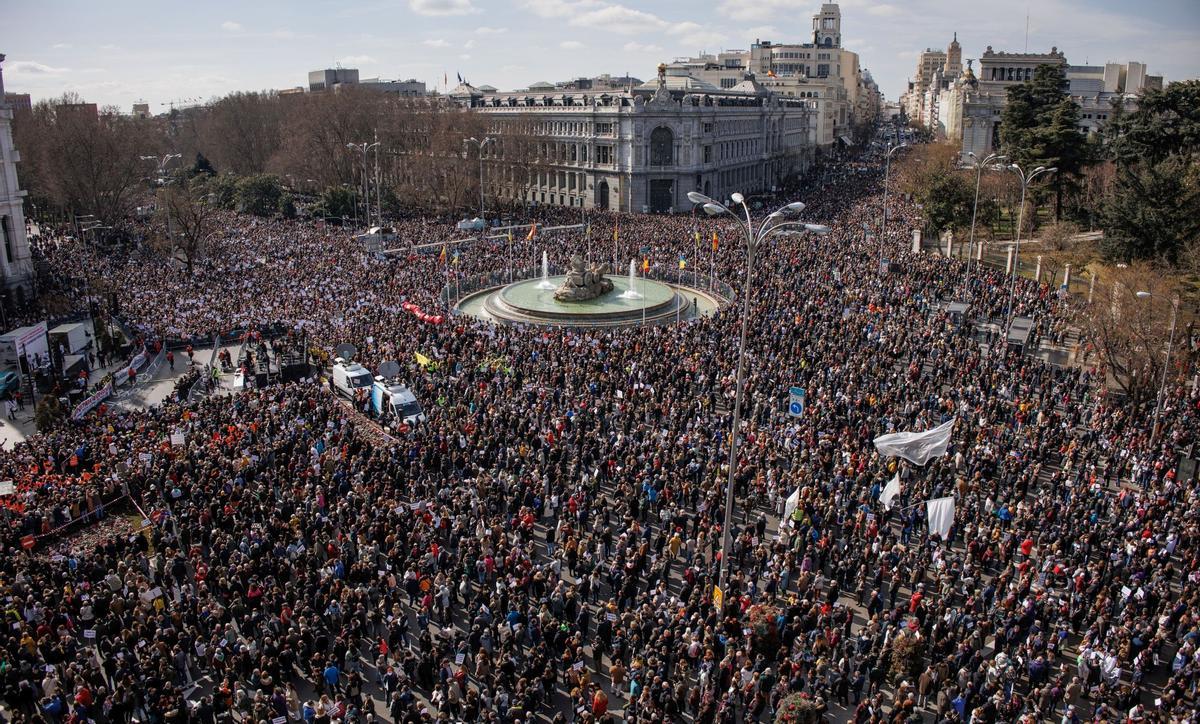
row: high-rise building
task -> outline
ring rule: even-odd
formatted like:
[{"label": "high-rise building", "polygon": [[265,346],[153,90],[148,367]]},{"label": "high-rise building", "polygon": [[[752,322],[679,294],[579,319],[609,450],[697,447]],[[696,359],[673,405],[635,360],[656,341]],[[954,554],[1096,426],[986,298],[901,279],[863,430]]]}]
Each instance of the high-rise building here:
[{"label": "high-rise building", "polygon": [[132,107],[132,116],[139,119],[145,119],[150,117],[150,105],[147,103],[135,103]]},{"label": "high-rise building", "polygon": [[[28,287],[32,277],[32,267],[23,211],[23,200],[27,193],[19,188],[16,166],[21,156],[13,144],[12,127],[13,110],[9,105],[4,90],[3,71],[0,67],[0,272],[3,276],[3,285],[21,299],[31,291]],[[6,56],[0,53],[0,66]]]},{"label": "high-rise building", "polygon": [[359,71],[355,69],[336,68],[312,71],[308,72],[308,88],[310,92],[315,92],[335,89],[337,85],[348,84],[357,84],[359,80]]}]

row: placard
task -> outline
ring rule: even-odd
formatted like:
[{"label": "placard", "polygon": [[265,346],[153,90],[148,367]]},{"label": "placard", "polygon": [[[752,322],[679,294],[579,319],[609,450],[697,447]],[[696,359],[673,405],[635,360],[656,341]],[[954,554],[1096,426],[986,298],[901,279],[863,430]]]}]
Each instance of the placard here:
[{"label": "placard", "polygon": [[82,632],[85,639],[97,639],[97,634],[94,629],[86,629]]},{"label": "placard", "polygon": [[10,481],[0,481],[0,496],[5,496],[15,494],[15,485],[13,481],[9,480]]}]

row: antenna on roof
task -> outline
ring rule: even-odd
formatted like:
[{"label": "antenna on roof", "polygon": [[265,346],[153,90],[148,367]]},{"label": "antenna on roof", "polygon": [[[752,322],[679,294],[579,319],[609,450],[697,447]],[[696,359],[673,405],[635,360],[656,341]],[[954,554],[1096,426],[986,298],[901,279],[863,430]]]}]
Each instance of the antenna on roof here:
[{"label": "antenna on roof", "polygon": [[1028,45],[1029,35],[1029,18],[1028,5],[1027,7],[1026,19],[1025,36],[1025,53],[1028,53],[1029,43]]}]

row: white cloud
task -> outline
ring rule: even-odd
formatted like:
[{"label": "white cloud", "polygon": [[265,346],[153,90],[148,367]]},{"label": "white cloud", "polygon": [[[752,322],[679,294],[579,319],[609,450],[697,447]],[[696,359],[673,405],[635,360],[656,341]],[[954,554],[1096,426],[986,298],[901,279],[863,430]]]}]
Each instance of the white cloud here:
[{"label": "white cloud", "polygon": [[475,34],[481,36],[498,35],[508,32],[508,28],[497,28],[485,26],[482,26],[475,29]]},{"label": "white cloud", "polygon": [[779,35],[779,31],[774,25],[762,25],[751,27],[746,29],[744,36],[762,39],[770,39]]},{"label": "white cloud", "polygon": [[475,47],[475,39],[468,39],[464,44],[464,49],[471,49]]},{"label": "white cloud", "polygon": [[234,33],[240,32],[243,30],[243,26],[239,23],[232,21],[225,21],[221,23],[221,29],[227,32]]},{"label": "white cloud", "polygon": [[120,45],[112,44],[106,44],[99,46],[99,50],[110,51],[116,51],[121,49]]},{"label": "white cloud", "polygon": [[543,18],[559,18],[568,17],[588,9],[602,7],[603,3],[593,0],[524,0],[522,4],[524,8]]},{"label": "white cloud", "polygon": [[309,34],[298,33],[286,28],[282,28],[269,32],[267,36],[274,39],[294,40],[299,39],[311,39],[313,36]]},{"label": "white cloud", "polygon": [[901,9],[893,5],[885,3],[874,5],[867,7],[867,12],[871,15],[881,17],[893,17],[901,14]]},{"label": "white cloud", "polygon": [[669,24],[656,15],[621,5],[610,5],[573,16],[568,22],[573,26],[603,30],[619,34],[631,35],[664,28]]},{"label": "white cloud", "polygon": [[764,21],[794,16],[797,11],[812,10],[816,9],[816,4],[808,0],[758,0],[752,3],[747,3],[740,0],[722,0],[718,7],[720,13],[735,20],[748,21]]},{"label": "white cloud", "polygon": [[660,46],[653,44],[647,44],[631,41],[624,44],[623,50],[627,52],[631,52],[651,54],[655,54],[662,53],[664,49]]},{"label": "white cloud", "polygon": [[340,65],[345,66],[372,65],[377,63],[376,59],[368,55],[353,55],[343,57],[337,60]]},{"label": "white cloud", "polygon": [[449,47],[450,43],[443,39],[438,38],[436,39],[427,39],[421,42],[427,47],[436,48],[444,48]]},{"label": "white cloud", "polygon": [[8,64],[5,70],[12,75],[57,75],[70,72],[71,68],[61,67],[54,67],[35,61],[17,61]]},{"label": "white cloud", "polygon": [[51,46],[52,49],[68,49],[74,46],[68,43],[56,43]]},{"label": "white cloud", "polygon": [[584,44],[582,42],[573,40],[567,40],[559,43],[559,48],[566,50],[576,50],[584,47]]},{"label": "white cloud", "polygon": [[475,14],[481,11],[474,7],[471,0],[409,0],[409,7],[416,14],[427,16],[458,16]]},{"label": "white cloud", "polygon": [[706,28],[694,22],[686,21],[673,24],[668,28],[668,33],[679,37],[680,42],[688,46],[719,46],[724,39],[724,35]]}]

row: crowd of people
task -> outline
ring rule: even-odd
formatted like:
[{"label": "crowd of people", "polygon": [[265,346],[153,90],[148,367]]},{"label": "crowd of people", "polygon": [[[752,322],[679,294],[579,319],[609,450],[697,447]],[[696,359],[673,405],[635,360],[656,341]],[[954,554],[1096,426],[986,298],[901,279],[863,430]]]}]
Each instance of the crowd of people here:
[{"label": "crowd of people", "polygon": [[[1194,482],[1175,481],[1178,454],[1200,431],[1200,395],[1191,387],[1170,388],[1161,433],[1152,444],[1148,417],[1112,402],[1094,368],[1054,367],[980,334],[975,324],[1004,316],[1009,285],[998,270],[974,273],[968,286],[961,262],[907,250],[920,210],[893,196],[886,236],[863,234],[878,225],[878,165],[831,170],[803,195],[805,220],[831,225],[830,235],[778,236],[762,249],[753,282],[731,553],[720,556],[741,305],[684,324],[616,330],[498,326],[454,315],[432,324],[404,311],[403,303],[443,310],[445,281],[534,266],[545,248],[556,267],[585,247],[598,258],[647,259],[655,269],[707,269],[742,294],[745,249],[731,220],[593,213],[588,233],[463,244],[381,260],[342,234],[305,223],[224,217],[222,231],[192,276],[145,253],[116,259],[62,240],[43,248],[112,279],[125,320],[152,338],[201,336],[278,323],[325,352],[350,341],[367,367],[397,359],[429,419],[390,436],[315,381],[288,384],[136,412],[106,411],[0,453],[3,478],[20,481],[9,508],[0,581],[8,627],[0,637],[0,683],[9,719],[32,721],[266,721],[763,722],[798,707],[853,721],[1193,721],[1200,670],[1200,499]],[[882,433],[930,428],[956,419],[948,453],[921,468],[877,453],[871,441]],[[1046,338],[1066,340],[1071,301],[1022,280],[1016,304]],[[954,525],[945,538],[928,530],[924,501],[946,496],[955,498]],[[451,225],[409,220],[400,236],[423,244],[459,239]],[[72,545],[74,529],[55,533],[64,505],[78,528],[112,532]],[[807,390],[803,416],[785,410],[790,385]],[[950,317],[945,301],[970,299],[966,324]],[[104,528],[112,518],[132,514],[146,526]],[[713,598],[721,564],[731,573],[719,603]],[[880,493],[895,475],[902,491],[886,505]],[[880,243],[895,267],[879,269]]]}]

